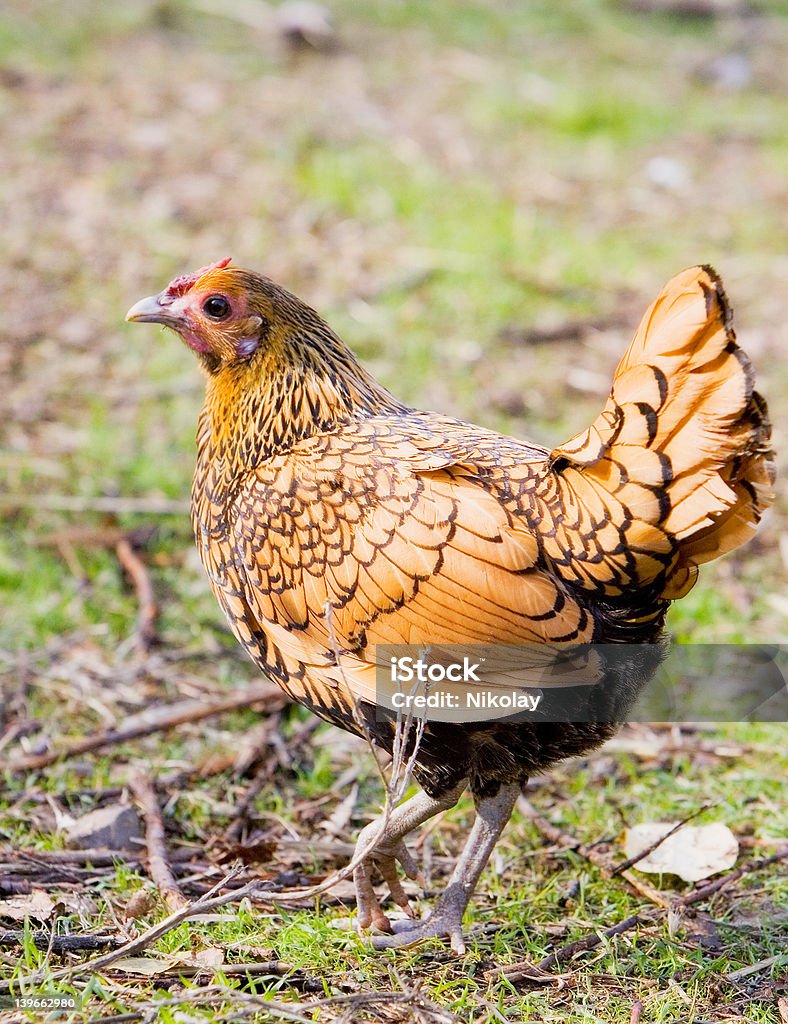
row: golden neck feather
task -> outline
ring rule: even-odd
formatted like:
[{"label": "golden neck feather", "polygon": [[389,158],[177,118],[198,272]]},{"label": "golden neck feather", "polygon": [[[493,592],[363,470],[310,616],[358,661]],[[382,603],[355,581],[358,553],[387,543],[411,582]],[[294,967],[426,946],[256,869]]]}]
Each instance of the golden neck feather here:
[{"label": "golden neck feather", "polygon": [[297,329],[269,337],[263,349],[249,360],[228,363],[209,375],[198,433],[199,461],[221,459],[228,479],[252,468],[271,456],[288,451],[301,439],[334,430],[338,425],[367,415],[403,411],[405,407],[363,369],[349,349],[325,326],[320,332],[299,333]]}]

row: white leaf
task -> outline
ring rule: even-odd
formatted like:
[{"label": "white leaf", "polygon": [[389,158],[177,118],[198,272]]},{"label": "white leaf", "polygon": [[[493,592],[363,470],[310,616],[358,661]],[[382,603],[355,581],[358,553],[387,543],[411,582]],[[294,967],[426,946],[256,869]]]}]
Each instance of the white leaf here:
[{"label": "white leaf", "polygon": [[[648,873],[670,873],[690,882],[698,881],[730,868],[735,864],[739,849],[737,839],[728,827],[721,823],[698,825],[685,825],[634,866],[639,870]],[[628,829],[626,833],[625,846],[627,858],[635,857],[676,826],[673,822],[654,822],[641,824]]]}]

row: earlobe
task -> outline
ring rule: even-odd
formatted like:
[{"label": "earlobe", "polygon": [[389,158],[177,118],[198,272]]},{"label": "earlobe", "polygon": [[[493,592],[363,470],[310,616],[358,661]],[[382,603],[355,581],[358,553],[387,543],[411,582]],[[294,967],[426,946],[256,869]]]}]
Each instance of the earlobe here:
[{"label": "earlobe", "polygon": [[239,340],[236,345],[236,351],[238,356],[243,358],[252,354],[257,348],[259,344],[259,337],[255,336],[249,336]]},{"label": "earlobe", "polygon": [[[259,333],[253,333],[239,340],[236,345],[236,350],[238,357],[242,358],[250,356],[258,347],[260,343],[260,337]],[[252,331],[259,330],[263,322],[261,317],[254,316],[249,319],[249,326]]]}]

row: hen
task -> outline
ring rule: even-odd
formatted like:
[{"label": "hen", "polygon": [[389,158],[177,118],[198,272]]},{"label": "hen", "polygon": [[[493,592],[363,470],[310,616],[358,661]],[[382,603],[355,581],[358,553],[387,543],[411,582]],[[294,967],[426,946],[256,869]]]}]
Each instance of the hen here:
[{"label": "hen", "polygon": [[[396,717],[377,705],[378,645],[495,645],[562,650],[566,645],[642,645],[643,657],[611,661],[602,655],[601,677],[610,697],[607,713],[552,721],[481,716],[475,721],[428,720],[417,749],[414,772],[423,790],[394,810],[369,854],[375,823],[360,834],[355,879],[360,927],[378,926],[377,946],[409,944],[431,936],[448,936],[455,950],[463,950],[461,920],[478,879],[528,777],[553,762],[595,747],[612,733],[628,702],[657,664],[666,609],[692,587],[700,565],[746,542],[770,501],[773,467],[765,402],[754,390],[749,361],[737,344],[720,278],[708,267],[689,269],[671,280],[649,309],[616,371],[608,403],[590,428],[553,451],[441,415],[408,408],[374,379],[316,312],[272,281],[223,261],[172,281],[165,290],[134,305],[126,319],[163,324],[175,330],[197,355],[207,378],[206,402],[199,420],[192,504],[196,541],[212,588],[235,634],[257,664],[295,700],[344,729],[359,732],[362,720],[378,745],[391,751]],[[371,886],[372,867],[379,869],[395,902],[411,915],[395,863],[415,878],[415,865],[402,840],[409,832],[458,800],[469,786],[478,814],[450,881],[426,920],[389,922]]]}]

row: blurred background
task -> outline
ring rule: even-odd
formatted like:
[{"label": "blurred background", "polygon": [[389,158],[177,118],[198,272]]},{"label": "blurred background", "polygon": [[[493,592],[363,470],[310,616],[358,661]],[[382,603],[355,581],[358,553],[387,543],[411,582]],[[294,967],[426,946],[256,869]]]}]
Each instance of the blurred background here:
[{"label": "blurred background", "polygon": [[[204,622],[220,622],[192,551],[186,507],[202,382],[191,357],[173,336],[124,324],[125,309],[175,275],[227,255],[276,279],[318,308],[387,385],[408,401],[552,445],[589,423],[604,401],[613,368],[646,305],[674,271],[708,261],[722,274],[735,310],[737,328],[770,403],[778,452],[785,444],[788,246],[788,19],[779,0],[574,0],[570,3],[374,0],[276,6],[256,0],[132,0],[123,4],[6,0],[0,28],[0,177],[4,208],[4,273],[0,394],[4,523],[0,573],[7,589],[0,645],[16,650],[74,630],[94,629],[111,644],[126,637],[135,606],[112,549],[80,540],[79,529],[110,523],[154,528],[146,544],[164,600],[161,630],[166,641],[185,645]],[[779,510],[748,549],[705,570],[700,586],[673,612],[672,627],[686,639],[774,640],[785,622],[785,543]]]}]

